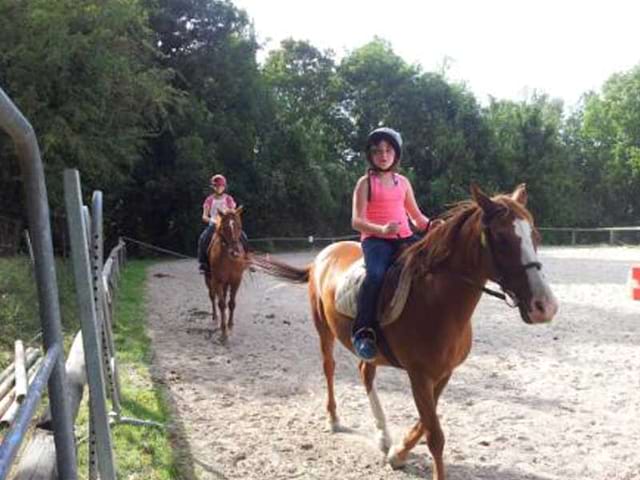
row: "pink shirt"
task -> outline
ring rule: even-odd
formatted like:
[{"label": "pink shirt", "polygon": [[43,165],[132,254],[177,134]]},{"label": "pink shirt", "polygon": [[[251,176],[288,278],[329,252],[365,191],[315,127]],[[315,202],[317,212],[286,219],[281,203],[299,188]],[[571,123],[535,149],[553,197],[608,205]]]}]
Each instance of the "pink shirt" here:
[{"label": "pink shirt", "polygon": [[228,209],[232,209],[236,208],[236,204],[234,200],[229,194],[223,193],[219,198],[214,194],[209,195],[205,200],[203,204],[203,208],[209,210],[209,216],[214,217],[217,213],[218,209],[225,211]]},{"label": "pink shirt", "polygon": [[408,189],[408,180],[404,176],[394,173],[393,175],[395,182],[392,186],[385,186],[378,175],[369,175],[369,183],[371,190],[370,195],[370,199],[367,203],[365,214],[366,220],[379,225],[384,225],[392,221],[399,223],[400,227],[398,233],[387,235],[361,233],[361,240],[372,236],[389,239],[406,238],[412,235],[405,206],[405,202]]}]

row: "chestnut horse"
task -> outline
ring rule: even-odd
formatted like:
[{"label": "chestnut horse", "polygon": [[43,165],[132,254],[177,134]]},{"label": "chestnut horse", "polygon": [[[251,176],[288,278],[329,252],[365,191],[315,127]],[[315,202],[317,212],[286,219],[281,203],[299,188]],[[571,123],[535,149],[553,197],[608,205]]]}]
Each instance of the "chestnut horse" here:
[{"label": "chestnut horse", "polygon": [[[242,225],[241,217],[242,207],[224,212],[218,212],[216,219],[216,230],[208,249],[208,257],[209,271],[204,278],[207,285],[212,306],[212,318],[215,329],[217,321],[216,304],[220,315],[220,341],[225,344],[233,327],[235,304],[235,298],[242,279],[243,273],[247,265],[245,251],[241,241]],[[228,317],[225,313],[228,306]]]},{"label": "chestnut horse", "polygon": [[[384,415],[374,384],[377,366],[391,365],[391,361],[379,354],[372,363],[361,362],[359,368],[368,396],[378,432],[380,447],[393,467],[403,466],[410,451],[425,434],[433,460],[433,480],[445,480],[443,453],[445,439],[436,411],[438,400],[453,372],[468,356],[472,343],[471,318],[488,279],[498,283],[505,293],[518,305],[522,319],[529,324],[548,322],[555,316],[558,305],[541,271],[542,266],[537,257],[538,236],[530,213],[526,208],[526,190],[523,183],[509,196],[502,194],[491,199],[473,184],[471,190],[473,200],[461,202],[444,214],[444,223],[430,231],[427,236],[404,251],[398,260],[402,270],[393,303],[400,296],[405,298],[395,320],[382,319],[384,336],[400,367],[408,374],[419,418],[402,443],[392,447]],[[332,431],[340,429],[334,394],[334,369],[333,349],[336,338],[352,352],[351,336],[352,320],[335,310],[336,286],[346,270],[363,255],[358,242],[337,242],[323,249],[308,267],[298,268],[263,257],[254,257],[253,263],[268,274],[296,283],[307,283],[313,320],[319,335],[328,392],[327,408]]]}]

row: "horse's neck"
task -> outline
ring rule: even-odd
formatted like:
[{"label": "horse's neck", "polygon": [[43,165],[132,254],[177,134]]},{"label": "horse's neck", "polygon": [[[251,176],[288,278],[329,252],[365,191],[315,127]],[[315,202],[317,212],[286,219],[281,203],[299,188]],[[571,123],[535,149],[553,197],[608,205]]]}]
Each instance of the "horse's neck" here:
[{"label": "horse's neck", "polygon": [[212,248],[215,257],[218,257],[224,252],[225,248],[223,239],[221,235],[216,231],[212,240],[211,250]]}]

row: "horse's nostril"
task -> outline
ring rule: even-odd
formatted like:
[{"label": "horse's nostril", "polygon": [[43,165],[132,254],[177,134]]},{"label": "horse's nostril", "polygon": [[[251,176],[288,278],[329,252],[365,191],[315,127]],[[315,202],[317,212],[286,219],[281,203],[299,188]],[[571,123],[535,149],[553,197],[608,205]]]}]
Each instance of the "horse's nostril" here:
[{"label": "horse's nostril", "polygon": [[543,302],[541,300],[537,300],[534,302],[534,306],[538,311],[543,312],[545,311],[545,307]]}]

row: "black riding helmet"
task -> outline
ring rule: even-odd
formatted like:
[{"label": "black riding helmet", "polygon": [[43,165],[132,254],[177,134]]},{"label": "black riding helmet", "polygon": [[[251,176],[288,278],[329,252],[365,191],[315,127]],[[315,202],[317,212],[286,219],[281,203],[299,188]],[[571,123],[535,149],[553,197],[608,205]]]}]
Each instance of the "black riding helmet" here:
[{"label": "black riding helmet", "polygon": [[395,157],[394,162],[390,169],[394,168],[400,160],[402,152],[402,136],[396,131],[387,127],[380,127],[369,133],[366,146],[366,159],[374,170],[379,170],[372,161],[370,151],[372,146],[377,145],[381,140],[385,140],[390,143],[395,152]]}]

